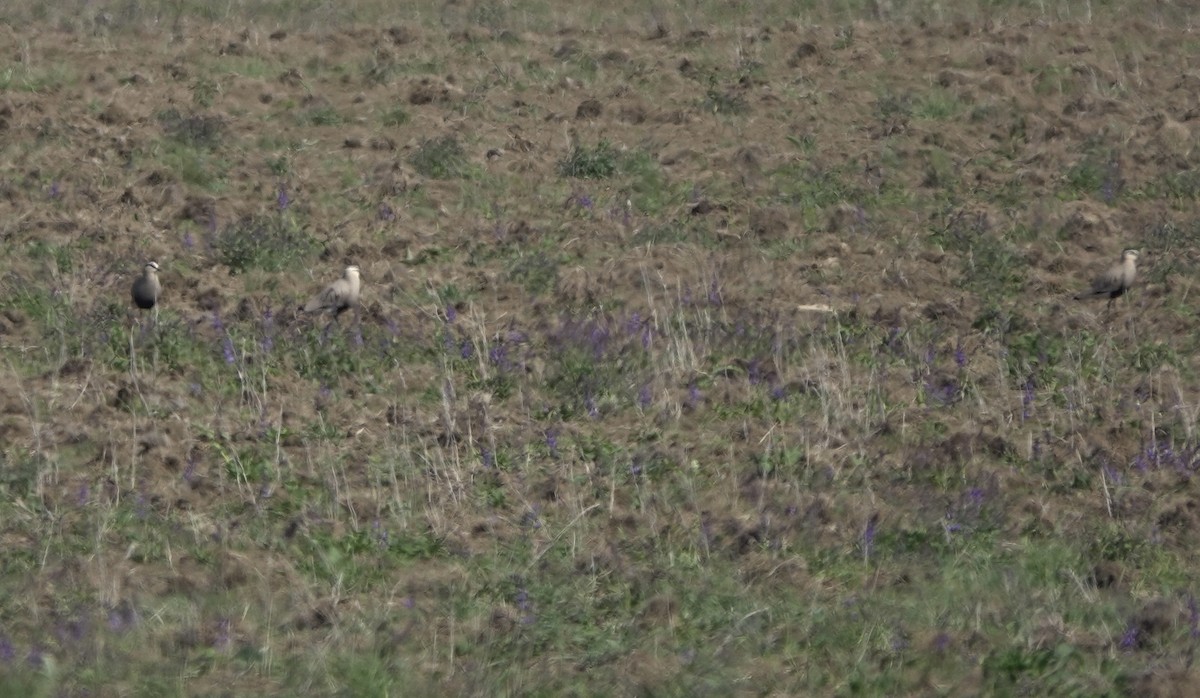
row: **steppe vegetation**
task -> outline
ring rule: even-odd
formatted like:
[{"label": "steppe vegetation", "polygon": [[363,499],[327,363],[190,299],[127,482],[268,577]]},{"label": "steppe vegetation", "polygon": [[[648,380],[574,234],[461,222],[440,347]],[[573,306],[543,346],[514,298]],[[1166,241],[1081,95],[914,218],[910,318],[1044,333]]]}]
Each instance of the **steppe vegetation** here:
[{"label": "steppe vegetation", "polygon": [[[779,695],[1188,695],[1196,684],[1200,580],[1200,372],[1194,283],[1200,258],[1199,44],[1189,4],[1056,0],[539,3],[535,2],[247,2],[54,0],[0,8],[0,694],[38,696]],[[331,325],[296,308],[350,263],[362,267],[362,306]],[[1127,247],[1141,249],[1139,285],[1111,308],[1071,298]],[[132,309],[128,288],[148,259],[162,265],[159,319]]]}]

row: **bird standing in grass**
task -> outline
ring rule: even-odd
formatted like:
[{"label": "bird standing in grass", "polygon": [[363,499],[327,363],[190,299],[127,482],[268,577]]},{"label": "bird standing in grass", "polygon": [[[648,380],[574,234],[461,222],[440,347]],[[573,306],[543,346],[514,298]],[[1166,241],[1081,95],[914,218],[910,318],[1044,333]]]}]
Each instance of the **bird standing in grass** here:
[{"label": "bird standing in grass", "polygon": [[1125,294],[1133,284],[1136,274],[1136,261],[1139,256],[1139,251],[1134,249],[1127,249],[1122,252],[1121,262],[1113,266],[1094,279],[1089,289],[1076,295],[1074,299],[1079,300],[1102,297],[1108,298],[1108,307],[1110,307],[1115,299]]},{"label": "bird standing in grass", "polygon": [[343,277],[332,283],[313,297],[303,306],[302,311],[309,313],[329,311],[333,314],[335,320],[346,310],[356,307],[359,301],[361,286],[360,271],[358,266],[352,265],[346,267]]},{"label": "bird standing in grass", "polygon": [[134,303],[139,309],[146,310],[153,309],[156,321],[158,311],[157,304],[161,291],[161,284],[158,277],[159,266],[155,261],[150,261],[144,266],[142,274],[134,281],[131,290],[131,295]]}]

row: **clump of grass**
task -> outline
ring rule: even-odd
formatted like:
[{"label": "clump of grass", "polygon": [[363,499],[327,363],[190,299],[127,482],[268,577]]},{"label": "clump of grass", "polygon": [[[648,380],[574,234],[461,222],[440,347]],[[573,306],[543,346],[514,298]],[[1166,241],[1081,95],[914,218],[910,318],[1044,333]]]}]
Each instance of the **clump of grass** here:
[{"label": "clump of grass", "polygon": [[576,143],[570,153],[558,163],[558,171],[565,177],[581,179],[604,179],[612,177],[617,173],[620,154],[608,140],[602,140],[594,148]]},{"label": "clump of grass", "polygon": [[387,110],[383,113],[380,120],[382,125],[386,127],[397,127],[407,124],[411,119],[409,113],[401,107],[397,106]]},{"label": "clump of grass", "polygon": [[327,104],[321,104],[299,113],[297,119],[301,125],[312,126],[336,126],[344,123],[344,119],[334,106]]},{"label": "clump of grass", "polygon": [[462,177],[467,173],[467,163],[464,151],[456,136],[448,135],[439,138],[425,140],[408,160],[421,175],[437,179],[450,179]]},{"label": "clump of grass", "polygon": [[243,218],[219,230],[213,237],[212,248],[218,261],[236,273],[254,269],[266,271],[278,271],[290,268],[299,261],[314,253],[317,248],[317,241],[290,217],[282,215],[256,215]]},{"label": "clump of grass", "polygon": [[225,121],[221,117],[196,113],[184,114],[176,109],[172,108],[160,112],[157,117],[159,122],[167,136],[178,143],[194,148],[211,150],[219,146],[226,129]]}]

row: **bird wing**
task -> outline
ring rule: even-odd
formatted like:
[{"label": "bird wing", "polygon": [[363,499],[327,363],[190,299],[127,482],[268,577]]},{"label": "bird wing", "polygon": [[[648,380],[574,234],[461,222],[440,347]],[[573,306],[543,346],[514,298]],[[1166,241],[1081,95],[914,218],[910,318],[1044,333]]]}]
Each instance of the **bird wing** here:
[{"label": "bird wing", "polygon": [[1094,279],[1089,290],[1081,293],[1078,297],[1082,298],[1084,297],[1108,295],[1120,290],[1124,284],[1124,277],[1122,268],[1118,266],[1110,269]]},{"label": "bird wing", "polygon": [[319,293],[309,300],[304,309],[307,312],[312,312],[329,309],[336,309],[343,305],[345,296],[344,282],[340,280],[331,284]]}]

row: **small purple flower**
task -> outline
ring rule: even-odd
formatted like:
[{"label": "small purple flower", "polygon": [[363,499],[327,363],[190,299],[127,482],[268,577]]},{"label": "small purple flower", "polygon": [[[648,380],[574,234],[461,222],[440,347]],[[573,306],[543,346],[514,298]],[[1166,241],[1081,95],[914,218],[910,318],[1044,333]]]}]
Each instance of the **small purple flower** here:
[{"label": "small purple flower", "polygon": [[279,184],[277,199],[277,204],[278,210],[283,211],[289,207],[291,201],[288,192],[287,182]]},{"label": "small purple flower", "polygon": [[401,604],[407,609],[411,609],[415,608],[415,600],[410,596],[402,599]]},{"label": "small purple flower", "polygon": [[126,602],[122,602],[115,607],[109,610],[107,617],[107,626],[110,631],[115,632],[122,632],[132,627],[137,622],[137,615],[131,605]]},{"label": "small purple flower", "polygon": [[90,491],[87,484],[83,482],[78,489],[76,498],[77,506],[82,507],[88,504],[90,496]]},{"label": "small purple flower", "polygon": [[1135,625],[1130,625],[1124,632],[1119,642],[1119,648],[1123,651],[1130,652],[1137,648],[1139,641],[1139,628]]},{"label": "small purple flower", "polygon": [[880,517],[878,513],[873,513],[869,518],[867,522],[862,536],[863,544],[864,557],[868,558],[872,555],[877,531],[878,522]]},{"label": "small purple flower", "polygon": [[194,248],[195,243],[194,238],[190,230],[184,232],[183,239],[182,241],[185,248],[190,251]]},{"label": "small purple flower", "polygon": [[224,325],[220,318],[218,313],[214,311],[212,315],[212,319],[211,324],[213,331],[220,332],[224,330]]},{"label": "small purple flower", "polygon": [[199,460],[199,453],[197,450],[193,449],[189,454],[185,468],[183,472],[182,477],[185,482],[191,483],[195,476],[195,470]]},{"label": "small purple flower", "polygon": [[652,392],[649,384],[644,384],[639,391],[637,401],[639,406],[644,409],[648,407],[652,401]]},{"label": "small purple flower", "polygon": [[589,394],[586,395],[584,403],[585,404],[585,408],[589,416],[594,419],[599,417],[599,410],[593,395]]},{"label": "small purple flower", "polygon": [[936,350],[934,346],[930,345],[927,349],[924,356],[924,360],[927,365],[931,365],[935,362],[936,358]]},{"label": "small purple flower", "polygon": [[958,341],[954,353],[954,358],[956,365],[960,368],[964,368],[967,363],[967,355],[961,340]]},{"label": "small purple flower", "polygon": [[630,473],[635,479],[642,474],[643,470],[641,463],[635,460],[631,463],[630,468]]},{"label": "small purple flower", "polygon": [[460,355],[463,360],[470,359],[474,353],[474,348],[469,339],[463,341],[460,347]]},{"label": "small purple flower", "polygon": [[6,664],[10,663],[16,658],[16,651],[10,639],[6,636],[0,636],[0,660]]},{"label": "small purple flower", "polygon": [[951,637],[945,632],[940,632],[933,638],[933,649],[940,654],[945,653],[948,649],[951,643]]},{"label": "small purple flower", "polygon": [[481,458],[484,468],[491,469],[495,467],[495,460],[494,455],[490,449],[481,449]]},{"label": "small purple flower", "polygon": [[552,456],[557,457],[558,437],[558,429],[552,428],[545,431],[545,443]]},{"label": "small purple flower", "polygon": [[1029,419],[1032,413],[1032,407],[1035,397],[1035,387],[1033,378],[1031,376],[1025,383],[1023,387],[1022,410],[1023,419]]},{"label": "small purple flower", "polygon": [[263,353],[270,353],[274,347],[273,332],[273,313],[269,308],[264,311],[261,325],[262,337],[260,341],[260,348]]},{"label": "small purple flower", "polygon": [[457,317],[457,311],[452,305],[446,307],[445,311],[446,317],[446,322],[450,324],[454,323]]},{"label": "small purple flower", "polygon": [[231,365],[236,362],[236,352],[231,338],[228,334],[223,338],[222,348],[225,362]]},{"label": "small purple flower", "polygon": [[378,205],[377,216],[378,220],[386,222],[393,222],[396,218],[396,213],[390,205],[385,202]]},{"label": "small purple flower", "polygon": [[523,514],[521,521],[521,525],[536,529],[540,529],[542,525],[538,511],[536,506]]},{"label": "small purple flower", "polygon": [[640,313],[636,311],[634,311],[625,323],[626,331],[631,335],[635,334],[642,328],[643,320]]},{"label": "small purple flower", "polygon": [[492,347],[488,353],[489,362],[493,365],[503,370],[508,366],[507,353],[507,349],[504,345],[500,344]]},{"label": "small purple flower", "polygon": [[718,307],[723,306],[723,300],[718,281],[715,278],[711,283],[708,290],[708,301],[710,305]]},{"label": "small purple flower", "polygon": [[361,325],[356,323],[352,340],[355,346],[359,347],[363,346],[364,342]]},{"label": "small purple flower", "polygon": [[52,182],[48,194],[50,199],[58,200],[58,199],[62,198],[63,192],[60,184],[57,180]]},{"label": "small purple flower", "polygon": [[520,588],[516,594],[514,600],[518,608],[523,611],[527,611],[531,609],[531,604],[527,590],[524,588]]},{"label": "small purple flower", "polygon": [[379,549],[384,549],[388,548],[390,541],[390,537],[386,529],[384,528],[380,519],[376,518],[373,522],[372,529],[376,544]]},{"label": "small purple flower", "polygon": [[222,618],[217,625],[217,634],[213,644],[215,650],[227,650],[232,646],[231,627],[231,621],[227,618]]},{"label": "small purple flower", "polygon": [[687,406],[693,409],[697,407],[702,397],[702,394],[694,382],[688,386],[688,395]]},{"label": "small purple flower", "polygon": [[786,398],[787,394],[786,388],[781,385],[776,385],[771,389],[770,394],[771,398],[776,401],[780,401]]}]

